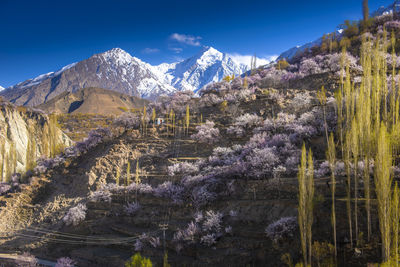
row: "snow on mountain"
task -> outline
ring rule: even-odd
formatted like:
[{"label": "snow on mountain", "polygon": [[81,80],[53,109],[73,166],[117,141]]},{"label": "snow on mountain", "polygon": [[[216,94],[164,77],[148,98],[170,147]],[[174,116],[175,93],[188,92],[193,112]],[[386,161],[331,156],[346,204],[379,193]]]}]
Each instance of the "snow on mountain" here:
[{"label": "snow on mountain", "polygon": [[374,17],[391,14],[395,11],[399,12],[400,10],[400,0],[395,0],[393,3],[386,7],[384,6],[382,6],[375,11],[370,14],[372,16],[370,17]]},{"label": "snow on mountain", "polygon": [[196,92],[207,84],[219,81],[227,75],[239,75],[247,71],[247,66],[237,62],[230,56],[211,47],[204,47],[199,53],[183,61],[169,64],[165,63],[157,66],[153,66],[133,56],[119,48],[114,48],[106,52],[94,55],[88,59],[68,65],[55,72],[50,72],[25,81],[4,90],[0,94],[12,102],[21,105],[35,106],[44,103],[65,91],[74,92],[82,88],[91,87],[103,88],[138,97],[153,99],[161,95],[168,95],[177,91],[190,90]]},{"label": "snow on mountain", "polygon": [[[322,41],[322,38],[320,38],[312,42],[310,42],[301,46],[297,46],[290,49],[280,54],[280,55],[277,60],[285,59],[289,60],[293,58],[297,55],[303,52],[307,49],[309,49],[313,47],[313,46],[317,46],[321,45]],[[340,35],[339,31],[338,34]]]},{"label": "snow on mountain", "polygon": [[[322,41],[322,37],[318,39],[301,46],[297,46],[283,52],[278,58],[278,60],[285,59],[289,60],[293,58],[295,56],[305,51],[305,50],[317,45],[321,45]],[[371,17],[375,17],[385,15],[392,14],[395,9],[398,13],[400,10],[400,0],[395,0],[393,3],[386,7],[383,6],[378,9],[370,14]],[[339,28],[337,31],[337,35],[340,39],[340,36],[344,30]]]},{"label": "snow on mountain", "polygon": [[227,54],[220,52],[212,47],[204,47],[201,51],[192,57],[178,63],[166,64],[162,64],[155,67],[160,78],[165,82],[170,84],[174,87],[181,91],[188,90],[196,92],[207,84],[219,81],[224,77],[228,75],[239,75],[247,71],[247,66],[237,62]]}]

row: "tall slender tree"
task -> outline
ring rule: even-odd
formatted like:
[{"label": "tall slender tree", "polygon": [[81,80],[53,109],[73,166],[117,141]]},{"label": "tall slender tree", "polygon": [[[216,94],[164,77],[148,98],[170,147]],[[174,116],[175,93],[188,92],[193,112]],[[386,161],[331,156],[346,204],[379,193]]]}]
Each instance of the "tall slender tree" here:
[{"label": "tall slender tree", "polygon": [[334,138],[332,133],[331,132],[329,139],[328,145],[327,158],[329,163],[331,174],[331,188],[332,208],[331,219],[333,231],[333,235],[335,254],[335,260],[337,256],[337,244],[336,223],[336,218],[335,201],[335,197],[336,185],[335,174],[336,156],[336,152]]},{"label": "tall slender tree", "polygon": [[369,9],[368,0],[363,0],[362,6],[363,12],[363,19],[364,25],[368,25],[367,24],[369,17]]},{"label": "tall slender tree", "polygon": [[304,143],[303,145],[301,154],[301,158],[298,175],[299,190],[298,201],[298,220],[300,231],[300,235],[301,245],[303,257],[304,266],[308,266],[308,264],[311,264],[312,252],[312,234],[313,212],[314,183],[313,175],[314,171],[312,155],[311,148],[307,156],[307,152]]}]

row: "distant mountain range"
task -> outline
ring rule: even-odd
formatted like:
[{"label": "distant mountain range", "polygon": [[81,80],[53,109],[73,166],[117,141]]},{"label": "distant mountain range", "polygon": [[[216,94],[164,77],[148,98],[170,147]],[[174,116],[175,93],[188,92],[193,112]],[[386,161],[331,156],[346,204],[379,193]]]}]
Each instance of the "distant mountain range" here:
[{"label": "distant mountain range", "polygon": [[57,71],[41,75],[5,89],[0,94],[8,100],[18,105],[35,106],[45,103],[64,92],[75,92],[82,88],[93,87],[104,88],[132,96],[153,99],[161,95],[168,95],[177,91],[190,90],[195,92],[210,83],[219,81],[226,75],[239,75],[247,71],[247,65],[237,62],[227,54],[222,53],[211,47],[204,47],[197,54],[183,61],[170,64],[165,63],[157,66],[153,66],[140,60],[119,48],[115,48],[100,54],[96,54],[85,60],[68,65]]}]

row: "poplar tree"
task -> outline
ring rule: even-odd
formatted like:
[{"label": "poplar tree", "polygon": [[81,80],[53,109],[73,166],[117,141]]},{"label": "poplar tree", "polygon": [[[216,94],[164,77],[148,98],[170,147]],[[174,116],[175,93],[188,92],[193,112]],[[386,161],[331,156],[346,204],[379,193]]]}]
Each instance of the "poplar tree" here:
[{"label": "poplar tree", "polygon": [[189,134],[190,117],[190,115],[189,104],[188,106],[187,104],[186,109],[186,114],[185,119],[187,134]]},{"label": "poplar tree", "polygon": [[335,260],[337,256],[337,244],[336,223],[335,202],[336,181],[335,176],[336,153],[334,138],[332,133],[330,134],[328,145],[327,158],[329,163],[331,174],[331,189],[332,207],[331,220],[333,231],[333,235],[335,254]]},{"label": "poplar tree", "polygon": [[357,125],[356,120],[353,119],[351,125],[351,131],[350,129],[351,137],[351,149],[353,157],[353,161],[354,183],[354,213],[355,233],[356,241],[358,242],[358,210],[358,175],[357,171],[358,167],[359,145],[358,141],[359,133]]},{"label": "poplar tree", "polygon": [[127,162],[126,177],[126,186],[129,186],[131,182],[130,171],[130,161]]},{"label": "poplar tree", "polygon": [[329,143],[328,136],[328,128],[326,118],[326,106],[327,100],[325,87],[323,86],[322,86],[320,91],[317,92],[317,97],[323,110],[323,115],[324,123],[325,135],[327,144]]},{"label": "poplar tree", "polygon": [[156,117],[156,111],[154,107],[152,110],[152,115],[153,127],[154,129]]},{"label": "poplar tree", "polygon": [[4,172],[5,156],[5,146],[4,141],[1,141],[0,152],[1,159],[0,164],[0,180],[3,182],[5,182],[4,176]]},{"label": "poplar tree", "polygon": [[243,87],[244,89],[248,89],[248,87],[247,74],[246,74],[243,80]]},{"label": "poplar tree", "polygon": [[400,193],[399,195],[399,190],[397,182],[396,182],[394,186],[393,192],[391,200],[391,225],[392,229],[391,231],[393,236],[392,249],[393,253],[392,254],[392,258],[394,262],[394,266],[398,267],[399,265],[399,228],[400,214],[399,207],[400,209],[399,201]]},{"label": "poplar tree", "polygon": [[139,160],[137,160],[136,165],[135,176],[136,192],[136,200],[137,202],[138,190],[138,186],[141,182],[140,177]]},{"label": "poplar tree", "polygon": [[384,262],[388,261],[390,258],[390,245],[391,241],[390,230],[390,199],[392,179],[391,171],[392,163],[392,159],[391,148],[388,134],[386,126],[382,123],[378,134],[377,147],[377,151],[375,159],[375,183],[378,206],[379,226],[381,235],[382,243],[382,255]]},{"label": "poplar tree", "polygon": [[147,114],[146,107],[143,107],[142,122],[142,131],[143,135],[146,135],[147,131],[147,127],[146,118]]},{"label": "poplar tree", "polygon": [[314,183],[314,179],[313,175],[314,171],[312,155],[311,149],[310,149],[307,158],[307,152],[304,143],[303,145],[301,155],[301,160],[298,174],[299,192],[298,199],[299,203],[298,208],[298,218],[302,251],[304,266],[308,266],[308,263],[311,264],[312,252],[312,234],[313,212]]},{"label": "poplar tree", "polygon": [[368,21],[369,17],[369,11],[368,0],[363,0],[363,5],[362,3],[363,11],[363,21],[365,26],[367,26]]}]

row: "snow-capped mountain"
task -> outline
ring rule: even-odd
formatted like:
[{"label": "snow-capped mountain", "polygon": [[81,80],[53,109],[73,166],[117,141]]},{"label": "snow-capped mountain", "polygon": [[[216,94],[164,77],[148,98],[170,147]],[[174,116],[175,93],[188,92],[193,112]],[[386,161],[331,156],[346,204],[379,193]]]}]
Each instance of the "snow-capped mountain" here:
[{"label": "snow-capped mountain", "polygon": [[226,54],[222,53],[211,47],[204,47],[198,54],[183,61],[170,64],[165,63],[157,66],[153,66],[140,60],[119,48],[115,48],[100,54],[96,54],[88,59],[67,66],[55,72],[47,73],[5,89],[0,94],[10,101],[20,105],[35,106],[44,103],[65,91],[74,92],[82,88],[91,87],[96,87],[108,89],[133,96],[153,99],[161,95],[167,95],[179,90],[189,90],[196,91],[209,83],[219,81],[226,75],[239,75],[246,72],[247,66],[237,62]]},{"label": "snow-capped mountain", "polygon": [[4,90],[5,88],[1,86],[0,87],[0,91]]},{"label": "snow-capped mountain", "polygon": [[245,72],[249,68],[245,65],[237,62],[226,54],[219,51],[211,47],[204,47],[199,53],[190,58],[178,63],[168,64],[162,64],[156,67],[159,73],[163,76],[166,83],[170,84],[179,90],[190,90],[196,92],[207,84],[220,81],[224,77],[228,75],[239,75]]}]

